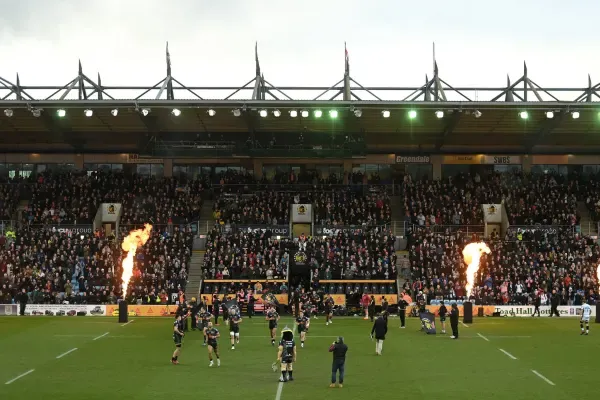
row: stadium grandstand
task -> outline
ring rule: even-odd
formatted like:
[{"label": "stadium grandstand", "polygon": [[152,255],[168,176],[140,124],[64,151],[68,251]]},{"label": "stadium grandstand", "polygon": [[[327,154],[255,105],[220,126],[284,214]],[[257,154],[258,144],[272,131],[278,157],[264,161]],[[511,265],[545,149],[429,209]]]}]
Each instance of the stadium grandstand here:
[{"label": "stadium grandstand", "polygon": [[[473,240],[488,240],[495,256],[484,258],[472,296],[482,304],[530,304],[539,291],[561,293],[561,305],[598,300],[598,279],[594,270],[600,250],[597,241],[600,204],[600,150],[598,105],[600,84],[577,88],[543,88],[533,81],[524,65],[523,76],[504,87],[456,88],[445,82],[435,62],[433,77],[421,86],[410,88],[364,87],[352,78],[347,50],[343,78],[330,87],[280,87],[270,84],[261,71],[256,48],[256,76],[243,87],[187,87],[175,78],[167,46],[166,77],[152,87],[113,87],[87,77],[80,62],[76,77],[64,86],[27,86],[0,78],[0,151],[4,152],[0,168],[2,211],[1,299],[10,304],[24,287],[32,304],[114,304],[123,297],[132,304],[177,304],[183,297],[207,298],[216,293],[226,296],[249,290],[277,293],[285,304],[302,289],[323,295],[335,294],[339,309],[357,307],[362,294],[386,295],[395,303],[400,292],[413,296],[423,292],[428,300],[466,300],[462,247]],[[128,252],[120,247],[124,236],[148,222],[154,229],[137,256],[127,292],[121,287],[122,263]],[[315,93],[313,100],[294,99],[294,93]],[[226,93],[216,100],[206,100],[207,93]],[[123,101],[112,93],[129,93]],[[382,100],[382,93],[400,100]]]}]

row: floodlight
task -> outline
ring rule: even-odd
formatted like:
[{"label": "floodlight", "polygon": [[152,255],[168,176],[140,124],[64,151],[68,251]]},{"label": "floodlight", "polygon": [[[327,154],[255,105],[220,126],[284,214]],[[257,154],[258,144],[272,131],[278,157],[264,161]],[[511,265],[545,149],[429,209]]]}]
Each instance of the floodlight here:
[{"label": "floodlight", "polygon": [[436,117],[439,119],[443,118],[444,116],[444,112],[440,110],[439,110],[435,112]]},{"label": "floodlight", "polygon": [[281,111],[277,109],[272,111],[274,112],[273,113],[274,117],[280,117],[281,115]]},{"label": "floodlight", "polygon": [[84,115],[87,117],[92,117],[93,115],[93,110],[89,109],[87,109],[84,111]]},{"label": "floodlight", "polygon": [[521,111],[519,114],[520,118],[525,120],[528,119],[529,116],[527,111]]},{"label": "floodlight", "polygon": [[31,111],[33,116],[36,118],[39,118],[41,115],[41,110],[39,109],[32,109]]},{"label": "floodlight", "polygon": [[209,116],[213,117],[216,113],[217,112],[213,109],[208,109],[207,112]]},{"label": "floodlight", "polygon": [[354,111],[354,115],[358,118],[360,118],[362,115],[362,110],[358,109],[355,109]]},{"label": "floodlight", "polygon": [[307,118],[309,116],[309,112],[307,110],[303,110],[302,112],[301,110],[301,115],[303,118]]},{"label": "floodlight", "polygon": [[264,118],[268,116],[268,114],[267,110],[263,109],[259,111],[259,115]]},{"label": "floodlight", "polygon": [[172,110],[172,115],[176,117],[180,116],[181,115],[181,111],[180,110],[175,108],[175,109]]},{"label": "floodlight", "polygon": [[552,111],[547,111],[546,114],[547,119],[553,119],[554,117],[554,112]]},{"label": "floodlight", "polygon": [[473,115],[476,117],[474,118],[479,118],[483,115],[482,114],[479,110],[475,110],[473,113]]},{"label": "floodlight", "polygon": [[417,116],[417,111],[413,110],[410,110],[408,113],[409,120],[410,119],[415,119]]},{"label": "floodlight", "polygon": [[232,114],[236,117],[240,117],[241,115],[241,110],[239,109],[234,109],[233,111],[232,109]]},{"label": "floodlight", "polygon": [[13,110],[11,109],[5,109],[4,112],[5,116],[10,118],[11,117],[13,116]]},{"label": "floodlight", "polygon": [[150,112],[150,109],[146,108],[143,108],[141,111],[141,112],[143,116],[147,116]]},{"label": "floodlight", "polygon": [[117,116],[119,112],[118,109],[114,109],[112,110],[111,111],[111,115],[115,117]]},{"label": "floodlight", "polygon": [[574,111],[570,114],[572,114],[572,118],[574,119],[578,119],[580,116],[580,112],[578,111]]},{"label": "floodlight", "polygon": [[315,118],[320,118],[322,115],[322,111],[320,110],[315,110],[314,113]]},{"label": "floodlight", "polygon": [[334,119],[338,117],[338,111],[336,110],[330,110],[329,113],[330,118]]},{"label": "floodlight", "polygon": [[295,110],[290,110],[289,113],[290,117],[295,118],[298,116],[298,112]]},{"label": "floodlight", "polygon": [[382,114],[383,118],[389,118],[390,116],[390,111],[386,110],[382,111]]},{"label": "floodlight", "polygon": [[58,109],[57,112],[57,116],[61,118],[65,117],[66,115],[66,111],[63,109]]}]

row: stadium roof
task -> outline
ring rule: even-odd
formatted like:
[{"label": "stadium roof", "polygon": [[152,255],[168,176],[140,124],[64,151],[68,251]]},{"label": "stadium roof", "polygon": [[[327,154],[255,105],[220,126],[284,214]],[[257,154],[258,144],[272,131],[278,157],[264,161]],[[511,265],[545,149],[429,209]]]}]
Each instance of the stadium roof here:
[{"label": "stadium roof", "polygon": [[[262,74],[256,50],[256,70],[253,78],[241,87],[186,86],[174,77],[167,45],[166,58],[166,76],[153,86],[141,87],[104,86],[99,75],[95,82],[84,73],[80,62],[77,76],[64,86],[23,86],[18,77],[15,84],[0,77],[0,130],[4,132],[0,144],[5,151],[14,148],[28,149],[44,140],[49,144],[64,141],[82,151],[93,148],[120,149],[137,144],[142,134],[160,135],[168,139],[168,133],[212,133],[229,134],[255,132],[277,134],[305,132],[338,134],[349,133],[364,133],[367,146],[372,151],[430,151],[449,152],[457,151],[572,152],[600,152],[600,83],[593,85],[589,76],[585,88],[543,88],[531,79],[525,64],[523,75],[512,84],[508,78],[506,87],[454,87],[442,79],[436,62],[433,63],[433,76],[421,85],[412,87],[365,87],[351,77],[347,50],[345,54],[345,70],[341,80],[329,87],[315,87],[273,86]],[[310,99],[299,99],[297,95],[312,94]],[[315,116],[319,109],[322,117]]]}]

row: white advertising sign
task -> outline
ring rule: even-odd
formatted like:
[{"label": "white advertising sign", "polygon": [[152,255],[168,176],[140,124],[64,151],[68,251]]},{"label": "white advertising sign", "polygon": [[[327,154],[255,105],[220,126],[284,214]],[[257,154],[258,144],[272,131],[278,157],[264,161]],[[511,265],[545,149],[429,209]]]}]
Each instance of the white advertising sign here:
[{"label": "white advertising sign", "polygon": [[292,204],[292,222],[297,223],[312,223],[312,204]]},{"label": "white advertising sign", "polygon": [[484,218],[486,223],[502,223],[502,204],[484,204],[483,206]]},{"label": "white advertising sign", "polygon": [[76,316],[78,312],[85,312],[87,316],[102,316],[106,315],[106,307],[103,305],[76,305],[62,304],[58,305],[50,304],[27,304],[25,310],[25,315],[33,315]]},{"label": "white advertising sign", "polygon": [[119,218],[121,207],[121,203],[102,203],[102,223],[111,222],[116,222]]},{"label": "white advertising sign", "polygon": [[[500,312],[502,316],[513,317],[511,316],[520,317],[531,317],[535,308],[534,306],[495,306],[496,312]],[[558,311],[561,316],[568,317],[576,317],[581,315],[581,306],[558,306]],[[551,306],[540,306],[540,316],[549,316],[550,314]],[[595,317],[596,313],[596,307],[592,305],[592,317]],[[476,309],[477,305],[473,307]]]}]

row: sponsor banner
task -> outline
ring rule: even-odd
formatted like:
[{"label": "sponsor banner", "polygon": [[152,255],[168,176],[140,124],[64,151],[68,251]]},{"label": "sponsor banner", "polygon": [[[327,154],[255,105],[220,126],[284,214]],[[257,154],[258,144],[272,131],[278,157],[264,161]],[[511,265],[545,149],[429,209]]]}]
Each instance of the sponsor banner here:
[{"label": "sponsor banner", "polygon": [[6,316],[17,315],[18,311],[17,305],[13,304],[0,304],[0,316]]},{"label": "sponsor banner", "polygon": [[334,301],[334,305],[337,306],[345,306],[346,304],[346,295],[340,294],[335,294],[337,295],[332,295],[332,297]]},{"label": "sponsor banner", "polygon": [[398,296],[395,294],[372,294],[375,298],[376,305],[380,306],[382,302],[382,297],[386,297],[387,300],[389,305],[397,304],[398,300]]},{"label": "sponsor banner", "polygon": [[[500,312],[501,316],[531,317],[535,308],[534,306],[494,306],[496,312]],[[581,315],[581,306],[558,306],[558,311],[561,316],[570,317],[576,317]],[[543,315],[549,316],[551,308],[550,306],[540,306],[540,314]],[[592,312],[591,316],[595,318],[596,312],[596,307],[591,306]]]},{"label": "sponsor banner", "polygon": [[292,223],[312,223],[312,204],[292,204]]},{"label": "sponsor banner", "polygon": [[359,226],[315,226],[315,236],[336,236],[341,233],[346,234],[362,234],[371,228]]},{"label": "sponsor banner", "polygon": [[[129,316],[146,317],[169,316],[174,316],[178,308],[178,305],[128,305],[128,312]],[[106,305],[106,316],[119,316],[119,305]]]},{"label": "sponsor banner", "polygon": [[52,227],[52,231],[55,232],[66,234],[69,236],[80,234],[91,234],[93,231],[93,225],[57,225]]},{"label": "sponsor banner", "polygon": [[430,156],[428,155],[419,155],[415,156],[405,155],[396,155],[396,163],[399,164],[428,164],[432,161],[430,161]]},{"label": "sponsor banner", "polygon": [[442,163],[443,164],[469,165],[477,164],[481,164],[483,156],[481,155],[449,155],[447,156],[443,156]]},{"label": "sponsor banner", "polygon": [[241,231],[249,232],[253,233],[260,232],[265,233],[263,232],[269,231],[276,236],[285,236],[290,237],[290,229],[288,225],[238,225],[237,228]]},{"label": "sponsor banner", "polygon": [[514,226],[514,225],[508,227],[507,233],[539,233],[544,234],[553,235],[558,233],[559,229],[568,229],[573,230],[573,226],[569,226],[565,227],[549,225],[534,225]]},{"label": "sponsor banner", "polygon": [[422,326],[426,334],[436,334],[435,317],[434,313],[428,312],[422,312],[418,314],[422,324]]},{"label": "sponsor banner", "polygon": [[127,157],[127,163],[134,164],[162,164],[164,163],[164,159],[157,158],[141,157],[137,154],[128,154]]},{"label": "sponsor banner", "polygon": [[502,223],[502,204],[485,204],[481,207],[483,207],[484,218],[486,223]]},{"label": "sponsor banner", "polygon": [[[484,316],[492,316],[496,310],[496,306],[483,306],[473,304],[473,317],[478,317],[479,308],[483,308],[483,312]],[[439,316],[439,311],[440,305],[429,305],[425,307],[427,311],[435,315],[435,316]],[[462,316],[464,312],[463,305],[457,304],[457,307],[459,311],[459,315]],[[407,315],[411,315],[412,309],[415,308],[419,308],[416,306],[407,306]],[[450,311],[451,305],[451,301],[445,301],[446,308]]]},{"label": "sponsor banner", "polygon": [[102,316],[106,315],[106,306],[102,305],[80,305],[72,304],[74,305],[66,304],[55,305],[49,304],[26,304],[25,313],[29,315],[45,315],[68,316],[75,316],[80,312],[85,312],[87,316]]},{"label": "sponsor banner", "polygon": [[[287,305],[288,303],[288,294],[275,294],[274,296],[279,304],[283,304]],[[204,293],[200,296],[203,298],[206,297],[206,304],[208,305],[212,305],[212,300],[213,294],[211,293]],[[255,301],[255,305],[258,304],[263,304],[263,301],[261,297],[263,295],[258,295],[254,294]],[[219,293],[218,298],[222,301],[225,296],[224,294],[220,294]]]},{"label": "sponsor banner", "polygon": [[101,207],[102,207],[102,223],[109,222],[116,222],[119,217],[121,208],[121,203],[102,203]]},{"label": "sponsor banner", "polygon": [[482,156],[482,164],[503,165],[518,165],[522,164],[521,156],[507,155],[498,155],[494,156]]}]

